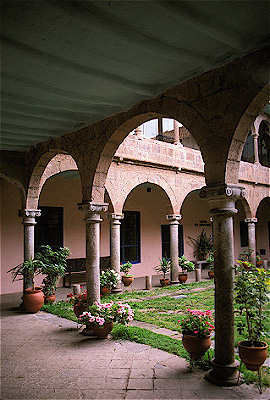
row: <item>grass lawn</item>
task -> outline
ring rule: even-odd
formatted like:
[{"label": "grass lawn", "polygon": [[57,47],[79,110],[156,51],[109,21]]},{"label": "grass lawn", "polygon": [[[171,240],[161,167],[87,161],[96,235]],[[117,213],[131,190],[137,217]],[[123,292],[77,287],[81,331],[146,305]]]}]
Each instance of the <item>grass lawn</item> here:
[{"label": "grass lawn", "polygon": [[[179,321],[187,308],[214,311],[214,291],[212,282],[201,282],[196,283],[172,286],[155,289],[151,291],[135,291],[118,294],[113,294],[103,298],[104,301],[127,301],[134,310],[135,314],[133,319],[153,324],[161,327],[180,332],[180,326]],[[183,347],[182,341],[168,336],[155,333],[147,329],[135,327],[126,327],[122,325],[116,324],[112,334],[115,339],[121,338],[149,345],[179,356],[188,359],[188,354]],[[77,319],[70,304],[63,301],[50,305],[44,305],[42,309],[43,310],[77,322]],[[246,370],[244,365],[240,368],[246,382],[257,382],[258,377],[256,373]],[[262,367],[262,383],[267,386],[270,386],[270,380],[268,374],[270,369],[266,367]],[[210,349],[210,354],[206,354],[200,364],[205,369],[210,367],[209,358],[213,358],[214,352]],[[239,335],[235,328],[235,347],[238,342],[246,338]],[[244,317],[235,314],[235,324]],[[267,313],[269,316],[269,309]]]}]

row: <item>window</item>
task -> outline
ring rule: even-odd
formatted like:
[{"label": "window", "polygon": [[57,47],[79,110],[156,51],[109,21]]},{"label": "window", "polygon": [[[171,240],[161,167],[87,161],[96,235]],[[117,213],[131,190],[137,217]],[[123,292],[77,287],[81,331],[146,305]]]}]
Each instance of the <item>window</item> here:
[{"label": "window", "polygon": [[251,136],[251,131],[250,131],[246,140],[246,142],[243,149],[241,160],[244,161],[252,163],[254,162],[254,142],[252,134]]},{"label": "window", "polygon": [[[162,244],[162,257],[170,258],[170,226],[168,225],[163,225],[161,226]],[[178,227],[178,233],[179,253],[179,257],[181,257],[184,253],[183,231],[183,225],[179,224]]]},{"label": "window", "polygon": [[240,221],[240,239],[241,247],[247,247],[249,246],[248,239],[248,224],[244,221]]},{"label": "window", "polygon": [[136,211],[124,211],[124,218],[122,221],[120,230],[121,234],[121,238],[120,239],[121,243],[120,247],[121,251],[121,263],[129,261],[133,263],[139,263],[140,261],[140,212]]},{"label": "window", "polygon": [[40,207],[41,211],[41,216],[37,218],[37,223],[35,227],[35,251],[39,251],[41,245],[50,245],[54,251],[63,246],[63,207]]},{"label": "window", "polygon": [[259,132],[258,145],[259,161],[261,165],[268,167],[270,167],[270,142],[269,129],[266,123],[262,122],[260,125]]}]

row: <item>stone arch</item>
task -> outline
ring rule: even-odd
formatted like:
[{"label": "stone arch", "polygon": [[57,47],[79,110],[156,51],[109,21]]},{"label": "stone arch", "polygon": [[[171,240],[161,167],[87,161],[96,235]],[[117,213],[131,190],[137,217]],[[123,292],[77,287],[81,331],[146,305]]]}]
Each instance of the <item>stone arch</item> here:
[{"label": "stone arch", "polygon": [[170,203],[172,213],[177,213],[179,209],[176,196],[172,187],[168,183],[162,176],[154,176],[150,174],[144,173],[140,173],[139,175],[134,174],[128,181],[124,182],[122,186],[118,187],[115,191],[113,187],[109,182],[106,185],[106,189],[108,193],[112,203],[113,208],[113,212],[121,214],[123,210],[125,202],[130,192],[140,185],[144,184],[151,184],[159,187],[163,190],[167,197]]},{"label": "stone arch", "polygon": [[261,121],[256,121],[258,116],[269,100],[270,83],[268,82],[254,97],[240,119],[235,130],[229,150],[228,154],[228,158],[226,164],[226,182],[238,184],[239,169],[241,157],[244,145],[249,131],[255,122],[260,124]]},{"label": "stone arch", "polygon": [[256,210],[256,217],[258,212],[260,206],[265,203],[268,205],[269,205],[269,209],[270,207],[270,194],[269,192],[268,196],[266,196],[258,201],[257,207]]},{"label": "stone arch", "polygon": [[240,202],[242,205],[244,209],[245,213],[245,217],[248,218],[252,218],[256,215],[252,215],[254,214],[251,209],[250,205],[247,199],[245,198],[241,198],[237,200],[236,204],[237,206],[237,202]]},{"label": "stone arch", "polygon": [[26,206],[26,193],[25,188],[22,184],[22,183],[13,178],[12,178],[8,176],[3,173],[0,172],[0,178],[2,178],[13,185],[16,186],[19,192],[21,202],[21,206],[23,210]]},{"label": "stone arch", "polygon": [[38,207],[39,197],[43,186],[48,178],[56,174],[69,170],[78,170],[76,162],[72,156],[60,150],[55,149],[48,152],[42,155],[33,169],[32,173],[29,180],[26,203],[26,207],[32,209],[37,209]]}]

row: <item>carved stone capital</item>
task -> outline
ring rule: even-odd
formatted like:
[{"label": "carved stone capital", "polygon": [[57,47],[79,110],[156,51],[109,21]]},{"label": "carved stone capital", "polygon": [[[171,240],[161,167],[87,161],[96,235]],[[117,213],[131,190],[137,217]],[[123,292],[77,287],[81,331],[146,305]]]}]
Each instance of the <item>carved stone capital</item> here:
[{"label": "carved stone capital", "polygon": [[18,211],[18,216],[23,218],[23,219],[22,223],[25,225],[35,225],[36,223],[35,218],[41,216],[41,210],[39,209],[23,209]]},{"label": "carved stone capital", "polygon": [[124,218],[124,214],[111,213],[109,214],[110,218],[110,222],[113,223],[120,223],[120,220]]},{"label": "carved stone capital", "polygon": [[171,222],[177,222],[177,224],[179,220],[180,221],[182,217],[182,215],[176,214],[168,214],[167,216],[166,214],[166,219],[170,221]]},{"label": "carved stone capital", "polygon": [[246,218],[245,221],[247,223],[257,223],[258,222],[257,218]]},{"label": "carved stone capital", "polygon": [[207,186],[202,188],[199,194],[200,198],[208,200],[218,200],[233,199],[235,200],[246,197],[246,192],[244,188],[236,185],[232,185],[224,184],[223,185],[211,186]]},{"label": "carved stone capital", "polygon": [[89,213],[97,213],[106,212],[108,209],[108,203],[102,203],[89,202],[85,203],[78,203],[78,209],[86,214]]}]

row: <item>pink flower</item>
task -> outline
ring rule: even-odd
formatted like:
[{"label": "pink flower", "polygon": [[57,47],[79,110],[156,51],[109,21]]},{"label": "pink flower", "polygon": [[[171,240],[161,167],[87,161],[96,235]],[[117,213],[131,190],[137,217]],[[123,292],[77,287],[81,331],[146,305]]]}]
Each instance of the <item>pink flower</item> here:
[{"label": "pink flower", "polygon": [[198,332],[198,330],[194,331],[195,334],[199,333]]}]

